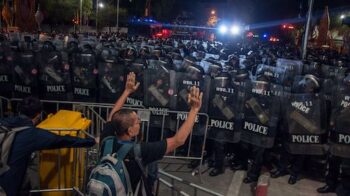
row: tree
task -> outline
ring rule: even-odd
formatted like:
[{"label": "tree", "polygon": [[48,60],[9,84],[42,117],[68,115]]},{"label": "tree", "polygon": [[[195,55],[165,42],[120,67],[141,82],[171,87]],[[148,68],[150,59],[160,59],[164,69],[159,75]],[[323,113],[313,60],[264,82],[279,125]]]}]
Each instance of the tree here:
[{"label": "tree", "polygon": [[[113,5],[109,3],[105,3],[105,5],[104,7],[99,9],[98,16],[98,26],[99,30],[100,28],[108,26],[108,27],[115,26],[116,24],[117,12],[117,8]],[[119,17],[120,21],[123,17],[127,16],[127,9],[123,8],[119,8]]]},{"label": "tree", "polygon": [[83,24],[87,25],[90,17],[92,17],[94,14],[93,5],[92,0],[83,0],[83,19],[84,23]]},{"label": "tree", "polygon": [[[49,23],[50,25],[65,24],[72,24],[72,18],[73,20],[76,16],[80,6],[80,0],[40,0],[39,4],[40,2],[45,17],[44,18],[44,23]],[[92,16],[93,12],[92,4],[92,0],[83,0],[83,16],[88,17]]]}]

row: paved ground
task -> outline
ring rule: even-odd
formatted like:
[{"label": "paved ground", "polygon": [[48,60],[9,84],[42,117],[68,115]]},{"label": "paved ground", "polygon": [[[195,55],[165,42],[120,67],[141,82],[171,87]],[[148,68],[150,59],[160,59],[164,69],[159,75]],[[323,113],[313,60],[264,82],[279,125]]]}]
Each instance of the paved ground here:
[{"label": "paved ground", "polygon": [[[161,169],[168,173],[193,183],[222,195],[233,196],[255,196],[256,191],[255,186],[257,184],[245,184],[241,182],[247,173],[244,171],[240,171],[234,172],[227,168],[224,174],[214,177],[210,177],[209,174],[210,170],[206,170],[206,166],[203,167],[202,182],[198,175],[194,176],[192,175],[192,171],[186,167],[188,162],[179,160],[175,161],[164,159],[160,165]],[[269,173],[263,173],[267,176],[268,182],[268,196],[335,196],[335,194],[317,194],[316,189],[324,185],[322,182],[308,179],[302,179],[294,185],[290,185],[287,183],[289,176],[285,176],[280,178],[275,179],[269,178]],[[181,195],[197,195],[201,196],[210,195],[203,192],[199,192],[196,194],[193,189],[186,185],[176,182],[175,187],[185,192]],[[169,189],[162,185],[159,192],[159,196],[169,196],[173,194]],[[171,182],[169,178],[159,175],[168,182]],[[172,162],[172,164],[166,164],[166,162]]]}]

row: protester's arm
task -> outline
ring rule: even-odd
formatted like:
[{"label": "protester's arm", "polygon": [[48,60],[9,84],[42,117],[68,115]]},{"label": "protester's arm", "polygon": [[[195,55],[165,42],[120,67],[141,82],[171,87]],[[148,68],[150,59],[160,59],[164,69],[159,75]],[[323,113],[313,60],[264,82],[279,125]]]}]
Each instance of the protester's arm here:
[{"label": "protester's arm", "polygon": [[61,136],[42,129],[36,129],[34,134],[37,139],[37,141],[35,145],[36,146],[36,150],[50,149],[54,149],[66,147],[90,147],[94,145],[99,142],[99,138],[83,138],[68,136]]},{"label": "protester's arm", "polygon": [[130,72],[127,76],[127,81],[125,87],[125,89],[123,93],[116,102],[113,107],[108,117],[107,121],[111,121],[112,117],[113,114],[121,109],[126,101],[129,95],[137,90],[140,84],[139,82],[136,82],[136,77],[134,73],[135,72]]},{"label": "protester's arm", "polygon": [[193,86],[189,95],[188,96],[188,101],[191,108],[189,112],[186,120],[182,125],[177,133],[172,137],[167,139],[167,144],[166,153],[172,152],[174,150],[178,147],[184,144],[187,138],[192,130],[193,127],[196,119],[196,117],[201,107],[203,93],[197,88]]}]

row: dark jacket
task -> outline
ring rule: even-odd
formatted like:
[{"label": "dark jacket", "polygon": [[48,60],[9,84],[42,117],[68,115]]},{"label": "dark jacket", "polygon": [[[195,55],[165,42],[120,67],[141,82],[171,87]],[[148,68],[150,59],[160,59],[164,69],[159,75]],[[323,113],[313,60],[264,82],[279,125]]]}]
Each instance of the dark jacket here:
[{"label": "dark jacket", "polygon": [[28,126],[31,127],[16,134],[16,135],[11,148],[8,160],[8,165],[10,166],[10,170],[0,176],[0,185],[5,191],[8,196],[13,196],[17,195],[22,183],[27,167],[31,154],[36,151],[47,149],[54,149],[66,147],[90,147],[95,144],[95,140],[91,138],[84,139],[75,137],[67,136],[60,136],[49,132],[45,130],[34,127],[32,120],[24,116],[18,116],[20,117],[15,117],[0,119],[0,122],[10,127],[15,127]]}]

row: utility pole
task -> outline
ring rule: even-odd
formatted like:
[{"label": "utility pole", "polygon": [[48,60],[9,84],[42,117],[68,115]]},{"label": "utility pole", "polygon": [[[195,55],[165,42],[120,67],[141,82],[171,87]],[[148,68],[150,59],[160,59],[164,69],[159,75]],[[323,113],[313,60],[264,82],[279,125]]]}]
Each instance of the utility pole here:
[{"label": "utility pole", "polygon": [[118,33],[119,29],[118,31],[119,28],[119,10],[120,6],[119,8],[120,2],[120,0],[117,0],[117,24],[116,26],[117,30]]},{"label": "utility pole", "polygon": [[149,17],[150,15],[151,4],[151,0],[147,0],[146,2],[145,9],[145,17]]},{"label": "utility pole", "polygon": [[96,34],[98,31],[98,10],[99,4],[99,0],[96,0],[96,22],[95,20],[96,24]]}]

